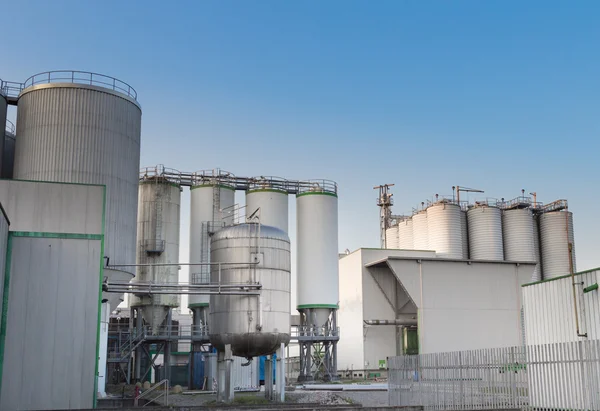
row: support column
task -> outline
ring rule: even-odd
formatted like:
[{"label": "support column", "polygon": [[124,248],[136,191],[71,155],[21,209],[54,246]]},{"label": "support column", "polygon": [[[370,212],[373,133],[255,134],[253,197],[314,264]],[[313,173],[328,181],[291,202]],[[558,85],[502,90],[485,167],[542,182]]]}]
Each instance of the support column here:
[{"label": "support column", "polygon": [[269,400],[273,400],[273,373],[272,356],[270,355],[266,357],[265,362],[264,368],[265,378],[264,382],[265,386],[265,398]]},{"label": "support column", "polygon": [[101,304],[101,317],[99,343],[100,342],[98,357],[97,359],[98,363],[97,390],[98,398],[102,398],[106,397],[105,386],[106,388],[107,361],[108,339],[109,326],[111,309],[108,301]]},{"label": "support column", "polygon": [[[141,314],[141,310],[138,308],[132,308],[132,311],[130,321],[133,321],[133,316],[135,312],[135,321],[136,329],[135,333],[130,334],[131,340],[139,338],[143,332],[143,323]],[[141,382],[141,361],[142,355],[141,344],[135,351],[135,382]]]},{"label": "support column", "polygon": [[276,390],[275,401],[283,403],[285,400],[285,370],[286,366],[285,345],[286,344],[282,343],[278,351],[277,350],[276,369]]},{"label": "support column", "polygon": [[226,370],[225,375],[226,379],[225,383],[226,393],[227,399],[226,397],[226,402],[229,403],[233,402],[234,398],[234,388],[232,379],[233,357],[231,347],[228,343],[225,347],[225,356]]},{"label": "support column", "polygon": [[231,403],[234,398],[234,389],[232,381],[232,363],[233,361],[231,347],[230,345],[225,345],[225,352],[218,352],[217,363],[218,380],[217,399],[220,402]]},{"label": "support column", "polygon": [[172,334],[171,336],[172,322],[172,309],[169,309],[167,315],[167,339],[164,346],[164,351],[163,356],[164,354],[163,364],[165,371],[164,378],[169,381],[169,386],[171,386],[171,369],[170,365],[171,349],[171,340]]}]

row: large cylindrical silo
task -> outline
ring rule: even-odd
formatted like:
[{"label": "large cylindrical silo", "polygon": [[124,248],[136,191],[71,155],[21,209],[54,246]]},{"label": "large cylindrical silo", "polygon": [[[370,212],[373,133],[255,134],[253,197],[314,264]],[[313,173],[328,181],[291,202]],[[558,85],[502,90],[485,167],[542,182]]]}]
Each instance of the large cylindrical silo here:
[{"label": "large cylindrical silo", "polygon": [[[246,193],[246,216],[247,218],[254,214],[259,217],[260,224],[276,227],[287,233],[289,231],[288,222],[288,192],[280,189],[278,183],[285,181],[280,179],[260,177],[262,178],[255,178],[251,184],[249,189]],[[260,208],[259,214],[255,212]]]},{"label": "large cylindrical silo", "polygon": [[[235,203],[235,188],[227,183],[222,177],[232,176],[228,173],[216,170],[211,177],[198,179],[191,188],[190,195],[191,199],[190,220],[190,263],[210,263],[210,237],[219,229],[233,224],[233,207]],[[209,295],[189,295],[188,308],[192,310],[194,325],[199,328],[208,326],[208,317]],[[206,284],[210,282],[210,266],[206,265],[200,266],[191,265],[189,269],[189,282],[195,284]],[[208,172],[201,172],[202,176],[207,176]]]},{"label": "large cylindrical silo", "polygon": [[461,210],[458,205],[444,202],[439,202],[428,207],[426,211],[427,215],[428,235],[428,248],[432,250],[436,251],[436,256],[444,258],[463,259],[462,229],[461,222]]},{"label": "large cylindrical silo", "polygon": [[468,228],[467,215],[466,211],[462,210],[461,211],[461,221],[462,243],[462,250],[463,248],[462,257],[464,259],[468,259],[469,257],[469,245]]},{"label": "large cylindrical silo", "polygon": [[[139,187],[137,241],[137,264],[170,264],[157,266],[137,266],[137,275],[132,282],[179,283],[179,244],[181,189],[178,183],[170,181],[160,176],[140,180]],[[146,324],[150,326],[153,334],[157,334],[167,315],[168,310],[179,305],[179,299],[177,295],[158,294],[150,296],[134,297],[130,300],[130,307],[142,307],[142,316]]]},{"label": "large cylindrical silo", "polygon": [[[210,295],[210,343],[220,351],[224,351],[225,345],[230,343],[233,355],[248,358],[272,354],[279,348],[281,343],[287,344],[290,339],[290,306],[291,274],[290,241],[286,233],[278,228],[251,223],[247,223],[224,228],[213,235],[211,241],[211,261],[224,263],[221,267],[212,265],[211,282],[217,284],[261,284],[260,295]],[[258,257],[258,264],[253,264]]]},{"label": "large cylindrical silo", "polygon": [[496,207],[485,205],[476,205],[467,211],[470,259],[475,260],[503,261],[504,257],[502,230],[502,221],[501,210]]},{"label": "large cylindrical silo", "polygon": [[571,265],[569,256],[569,243],[572,244],[571,259],[573,272],[576,272],[576,263],[573,222],[573,216],[571,212],[565,211],[558,211],[543,213],[539,219],[542,257],[543,273],[544,280],[564,275],[570,274],[571,270]]},{"label": "large cylindrical silo", "polygon": [[423,210],[412,216],[413,226],[413,242],[415,250],[429,250],[428,231],[428,227],[427,214],[426,210]]},{"label": "large cylindrical silo", "polygon": [[410,250],[414,249],[413,234],[413,223],[412,218],[405,218],[398,223],[398,244],[400,249]]},{"label": "large cylindrical silo", "polygon": [[386,239],[386,249],[398,249],[399,247],[398,229],[398,225],[394,225],[388,228],[387,228],[385,233]]},{"label": "large cylindrical silo", "polygon": [[333,183],[331,187],[322,185],[303,190],[297,194],[297,272],[297,307],[307,325],[320,327],[325,325],[333,312],[338,309],[339,295],[338,250],[338,209],[337,186]]},{"label": "large cylindrical silo", "polygon": [[[115,79],[90,74],[86,84],[76,82],[78,72],[69,72],[66,80],[52,80],[50,73],[35,76],[27,80],[18,100],[15,158],[13,174],[14,179],[106,185],[105,236],[104,253],[110,265],[131,264],[136,255],[136,223],[139,171],[141,124],[141,108],[136,99],[137,95],[131,87]],[[130,280],[135,273],[132,267],[104,269],[104,275],[110,280]],[[122,300],[122,296],[108,293],[107,297],[113,309]]]},{"label": "large cylindrical silo", "polygon": [[4,146],[2,154],[0,177],[4,178],[13,179],[14,158],[16,139],[15,132],[15,128],[11,121],[7,121],[7,126],[4,135]]},{"label": "large cylindrical silo", "polygon": [[533,281],[541,281],[539,254],[536,250],[537,241],[536,238],[538,235],[533,214],[531,208],[522,208],[520,209],[504,210],[502,219],[505,260],[510,261],[535,261],[537,264],[532,277]]}]

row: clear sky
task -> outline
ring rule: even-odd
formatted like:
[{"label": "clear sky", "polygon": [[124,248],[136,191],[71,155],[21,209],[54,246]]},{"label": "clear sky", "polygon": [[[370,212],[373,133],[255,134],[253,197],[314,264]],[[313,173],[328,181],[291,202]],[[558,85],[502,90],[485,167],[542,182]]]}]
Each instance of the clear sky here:
[{"label": "clear sky", "polygon": [[[372,186],[394,182],[395,213],[407,212],[436,193],[450,195],[453,184],[481,188],[490,197],[516,198],[522,188],[537,192],[541,202],[567,198],[574,214],[578,270],[600,266],[597,237],[600,230],[598,185],[600,65],[600,1],[376,1],[125,1],[2,1],[1,79],[21,82],[36,72],[63,69],[93,71],[117,77],[136,87],[143,110],[141,165],[157,164],[188,171],[218,167],[244,176],[271,175],[297,179],[326,178],[339,182],[339,250],[378,246],[378,211]],[[184,193],[182,255],[187,256],[188,192]],[[290,235],[296,231],[292,204]]]}]

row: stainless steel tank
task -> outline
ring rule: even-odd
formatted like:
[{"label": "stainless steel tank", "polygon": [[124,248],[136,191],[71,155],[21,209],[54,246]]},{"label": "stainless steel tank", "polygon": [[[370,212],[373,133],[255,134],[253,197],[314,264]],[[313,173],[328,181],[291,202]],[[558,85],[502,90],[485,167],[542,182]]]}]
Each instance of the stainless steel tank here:
[{"label": "stainless steel tank", "polygon": [[462,259],[463,255],[462,229],[461,220],[461,210],[459,206],[455,204],[440,201],[427,208],[428,244],[428,249],[436,251],[436,255],[443,258]]},{"label": "stainless steel tank", "polygon": [[[219,351],[223,351],[226,344],[230,344],[234,355],[248,358],[272,354],[279,348],[281,343],[287,344],[290,339],[290,301],[291,279],[290,241],[286,233],[277,228],[253,223],[247,223],[224,228],[216,232],[211,238],[211,263],[223,263],[220,269],[218,265],[213,265],[211,272],[211,284],[239,284],[260,283],[262,287],[260,296],[210,295],[210,326],[209,335],[210,341]],[[228,265],[224,263],[238,263],[235,265]]]},{"label": "stainless steel tank", "polygon": [[[179,283],[179,247],[181,190],[179,184],[169,181],[160,175],[140,180],[139,190],[137,240],[137,264],[173,264],[157,266],[141,266],[137,268],[137,274],[132,282]],[[146,324],[150,325],[153,334],[157,334],[167,315],[169,309],[179,305],[179,299],[177,295],[159,294],[150,296],[136,296],[131,299],[130,306],[135,307],[142,307],[142,315]]]},{"label": "stainless steel tank", "polygon": [[[141,127],[141,108],[136,100],[137,94],[130,86],[114,78],[79,72],[55,72],[37,75],[27,80],[18,100],[15,160],[13,177],[17,179],[92,184],[102,184],[106,186],[105,243],[104,251],[110,265],[131,264],[136,258],[136,233]],[[134,268],[104,269],[104,275],[113,280],[130,280],[134,274]],[[113,310],[123,297],[115,294],[106,295]]]},{"label": "stainless steel tank", "polygon": [[485,204],[481,204],[471,208],[467,213],[469,240],[469,249],[470,259],[477,260],[503,261],[504,257],[502,230],[502,220],[501,211],[499,208]]},{"label": "stainless steel tank", "polygon": [[539,251],[536,252],[538,235],[533,214],[531,208],[522,208],[516,209],[505,210],[502,217],[503,235],[505,260],[510,261],[535,261],[537,264],[532,277],[532,281],[541,281],[540,268]]},{"label": "stainless steel tank", "polygon": [[570,274],[571,270],[571,264],[569,256],[569,242],[572,246],[571,259],[573,272],[576,272],[576,263],[573,222],[573,216],[571,212],[565,211],[556,211],[542,214],[539,218],[543,272],[544,279],[549,279],[564,275]]}]

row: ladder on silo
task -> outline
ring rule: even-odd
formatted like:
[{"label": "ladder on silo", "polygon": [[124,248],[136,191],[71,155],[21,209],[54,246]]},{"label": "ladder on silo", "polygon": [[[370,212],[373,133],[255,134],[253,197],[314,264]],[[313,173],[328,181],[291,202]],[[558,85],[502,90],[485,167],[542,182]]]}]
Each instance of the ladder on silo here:
[{"label": "ladder on silo", "polygon": [[155,199],[155,234],[154,238],[156,243],[155,247],[158,252],[163,250],[161,239],[162,241],[162,202],[159,183],[157,178],[156,180]]},{"label": "ladder on silo", "polygon": [[212,221],[221,221],[222,219],[220,203],[220,191],[219,180],[215,179],[213,186],[213,216]]}]

